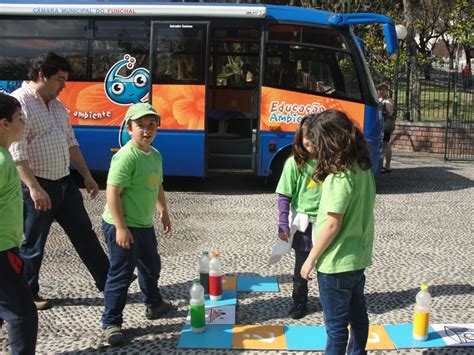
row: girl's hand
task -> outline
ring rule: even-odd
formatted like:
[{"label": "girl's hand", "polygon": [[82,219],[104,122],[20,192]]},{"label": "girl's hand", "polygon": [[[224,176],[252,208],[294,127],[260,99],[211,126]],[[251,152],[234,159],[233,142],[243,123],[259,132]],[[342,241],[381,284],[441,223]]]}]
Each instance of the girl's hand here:
[{"label": "girl's hand", "polygon": [[279,238],[284,241],[288,242],[289,238],[289,232],[279,232],[278,235]]},{"label": "girl's hand", "polygon": [[168,213],[169,212],[164,212],[161,214],[161,218],[163,226],[163,232],[164,234],[168,234],[171,230],[171,224],[170,219]]},{"label": "girl's hand", "polygon": [[128,228],[122,228],[118,229],[117,227],[116,232],[116,244],[125,249],[131,249],[131,245],[135,242],[134,241],[133,237]]},{"label": "girl's hand", "polygon": [[315,264],[307,259],[303,265],[301,269],[300,274],[303,279],[308,280],[308,281],[312,279],[310,276],[310,275],[314,268]]}]

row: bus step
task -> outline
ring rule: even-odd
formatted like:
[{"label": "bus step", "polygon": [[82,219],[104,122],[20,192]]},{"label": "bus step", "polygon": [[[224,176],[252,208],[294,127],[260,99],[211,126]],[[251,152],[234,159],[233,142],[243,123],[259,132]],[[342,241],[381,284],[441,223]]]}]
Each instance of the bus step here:
[{"label": "bus step", "polygon": [[208,176],[230,175],[255,175],[255,171],[251,169],[208,169]]},{"label": "bus step", "polygon": [[209,152],[212,154],[216,153],[217,154],[221,153],[226,154],[243,154],[251,152],[252,148],[252,143],[250,138],[246,139],[228,139],[208,138],[208,142]]},{"label": "bus step", "polygon": [[209,154],[208,159],[208,168],[211,169],[251,169],[252,156],[248,154]]}]

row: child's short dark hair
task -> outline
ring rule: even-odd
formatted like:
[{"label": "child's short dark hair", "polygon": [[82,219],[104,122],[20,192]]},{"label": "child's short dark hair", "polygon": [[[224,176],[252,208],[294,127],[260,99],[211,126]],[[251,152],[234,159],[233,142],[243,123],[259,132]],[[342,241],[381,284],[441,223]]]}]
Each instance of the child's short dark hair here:
[{"label": "child's short dark hair", "polygon": [[8,120],[7,121],[11,122],[13,114],[17,111],[17,109],[21,108],[21,106],[18,100],[12,96],[6,94],[0,93],[0,119],[6,118]]},{"label": "child's short dark hair", "polygon": [[388,84],[384,83],[381,83],[377,85],[377,90],[385,90],[389,91],[389,87]]},{"label": "child's short dark hair", "polygon": [[360,129],[349,119],[345,113],[337,110],[327,110],[320,113],[315,120],[311,121],[308,127],[310,138],[315,146],[317,154],[317,165],[313,175],[314,180],[322,181],[331,173],[337,174],[345,169],[349,169],[353,170],[355,164],[359,164],[362,169],[367,170],[372,166],[368,149],[364,136]]},{"label": "child's short dark hair", "polygon": [[63,57],[56,54],[52,52],[49,52],[37,59],[33,62],[28,74],[28,78],[33,81],[38,81],[40,71],[46,78],[48,78],[55,74],[60,70],[70,73],[73,71],[68,61]]}]

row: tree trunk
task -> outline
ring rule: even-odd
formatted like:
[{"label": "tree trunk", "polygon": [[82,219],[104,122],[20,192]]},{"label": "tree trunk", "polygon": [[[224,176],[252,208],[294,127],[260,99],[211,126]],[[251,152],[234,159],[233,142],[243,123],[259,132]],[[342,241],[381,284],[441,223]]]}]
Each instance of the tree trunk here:
[{"label": "tree trunk", "polygon": [[420,121],[420,95],[421,89],[416,60],[416,55],[417,51],[415,39],[415,35],[413,15],[412,5],[411,0],[403,0],[405,21],[407,26],[407,35],[406,39],[408,54],[408,64],[410,91],[410,102],[408,103],[412,121],[416,122]]},{"label": "tree trunk", "polygon": [[466,65],[468,66],[469,72],[469,76],[472,72],[471,63],[471,55],[470,46],[466,45],[463,45],[464,53],[465,51]]}]

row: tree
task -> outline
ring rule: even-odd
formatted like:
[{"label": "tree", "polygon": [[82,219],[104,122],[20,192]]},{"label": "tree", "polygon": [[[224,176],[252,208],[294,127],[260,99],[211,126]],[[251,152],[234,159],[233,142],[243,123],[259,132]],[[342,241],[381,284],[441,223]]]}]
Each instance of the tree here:
[{"label": "tree", "polygon": [[474,8],[469,0],[455,0],[453,4],[451,12],[448,13],[444,20],[447,30],[443,38],[450,54],[450,68],[453,69],[453,62],[456,45],[458,44],[462,46],[464,50],[469,71],[472,72],[471,63],[470,64],[471,54],[470,50],[474,45],[474,21],[472,20],[474,17]]},{"label": "tree", "polygon": [[404,8],[404,13],[407,30],[406,45],[408,54],[407,63],[407,78],[409,78],[410,89],[409,112],[413,121],[416,122],[420,120],[420,98],[421,88],[417,68],[417,62],[416,58],[417,50],[417,46],[415,40],[415,30],[413,12],[411,0],[403,0]]},{"label": "tree", "polygon": [[431,65],[432,65],[431,51],[434,44],[447,30],[445,21],[443,21],[443,17],[447,14],[451,12],[453,2],[444,0],[413,0],[409,2],[411,3],[414,22],[414,29],[416,37],[417,54],[417,63],[424,73],[426,79],[430,78]]}]

